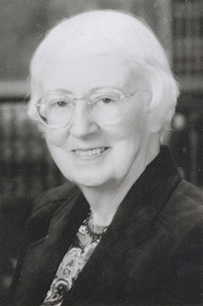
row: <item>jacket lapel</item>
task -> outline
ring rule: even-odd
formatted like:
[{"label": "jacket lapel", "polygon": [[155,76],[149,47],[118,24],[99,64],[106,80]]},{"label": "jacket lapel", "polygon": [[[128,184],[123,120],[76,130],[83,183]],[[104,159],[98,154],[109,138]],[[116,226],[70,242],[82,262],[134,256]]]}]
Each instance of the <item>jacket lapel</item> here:
[{"label": "jacket lapel", "polygon": [[26,283],[22,284],[23,292],[20,292],[21,298],[17,305],[39,305],[43,300],[47,292],[54,277],[58,267],[74,238],[80,225],[87,216],[89,212],[89,205],[81,194],[70,203],[65,202],[57,213],[53,218],[50,225],[49,231],[47,236],[31,244],[28,250],[23,270],[24,276]]},{"label": "jacket lapel", "polygon": [[144,242],[150,237],[152,227],[162,209],[164,207],[172,192],[181,179],[171,158],[167,148],[163,147],[161,152],[153,162],[147,167],[145,171],[132,187],[120,205],[110,225],[87,263],[78,277],[74,285],[67,296],[67,298],[63,305],[83,304],[85,300],[86,305],[93,305],[96,303],[108,301],[109,304],[116,304],[116,300],[120,300],[124,297],[119,295],[122,287],[125,281],[125,276],[130,274],[131,265],[126,262],[129,257],[129,253],[136,253],[136,248]]}]

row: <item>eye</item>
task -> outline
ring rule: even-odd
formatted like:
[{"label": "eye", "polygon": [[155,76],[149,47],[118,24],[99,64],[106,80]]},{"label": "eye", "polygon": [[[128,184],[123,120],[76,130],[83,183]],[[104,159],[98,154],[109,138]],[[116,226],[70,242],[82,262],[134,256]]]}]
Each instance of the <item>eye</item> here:
[{"label": "eye", "polygon": [[116,96],[111,95],[107,96],[106,95],[104,96],[100,96],[95,99],[95,103],[101,103],[107,105],[112,104],[116,104],[118,101],[118,97]]},{"label": "eye", "polygon": [[51,101],[50,106],[53,107],[61,108],[70,107],[71,103],[69,100],[65,100],[64,98],[62,99],[56,99]]},{"label": "eye", "polygon": [[119,95],[115,92],[102,92],[91,96],[90,99],[93,103],[95,105],[97,104],[98,107],[102,107],[103,106],[108,105],[112,107],[118,104],[120,100],[120,95]]},{"label": "eye", "polygon": [[104,97],[100,99],[104,104],[108,104],[116,102],[114,101],[116,100],[109,97]]},{"label": "eye", "polygon": [[66,107],[68,105],[67,101],[66,101],[60,100],[62,101],[57,101],[56,104],[60,107]]}]

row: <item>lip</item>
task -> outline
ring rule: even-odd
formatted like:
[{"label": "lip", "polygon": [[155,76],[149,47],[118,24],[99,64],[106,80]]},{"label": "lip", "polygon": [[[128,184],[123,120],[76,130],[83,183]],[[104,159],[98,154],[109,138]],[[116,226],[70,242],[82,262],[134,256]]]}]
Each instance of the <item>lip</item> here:
[{"label": "lip", "polygon": [[93,159],[98,157],[104,154],[109,148],[110,147],[92,147],[94,148],[90,148],[82,149],[80,148],[72,150],[72,151],[76,157],[84,159]]}]

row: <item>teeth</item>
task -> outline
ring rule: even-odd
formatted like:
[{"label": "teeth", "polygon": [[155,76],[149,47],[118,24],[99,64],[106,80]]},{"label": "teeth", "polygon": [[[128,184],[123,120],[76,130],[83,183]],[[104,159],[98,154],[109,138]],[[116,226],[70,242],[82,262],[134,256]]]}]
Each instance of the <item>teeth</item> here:
[{"label": "teeth", "polygon": [[105,149],[106,148],[96,148],[98,149],[85,150],[87,151],[77,150],[75,151],[76,155],[83,156],[89,156],[98,155],[102,153]]}]

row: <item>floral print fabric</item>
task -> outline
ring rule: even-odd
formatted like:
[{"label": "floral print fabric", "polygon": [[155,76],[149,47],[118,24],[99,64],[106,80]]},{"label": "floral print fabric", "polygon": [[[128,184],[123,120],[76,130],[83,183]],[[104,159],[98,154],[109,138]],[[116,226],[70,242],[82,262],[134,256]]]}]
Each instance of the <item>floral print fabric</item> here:
[{"label": "floral print fabric", "polygon": [[82,224],[79,229],[74,242],[71,246],[68,251],[65,255],[58,269],[54,279],[43,303],[41,306],[60,306],[62,303],[66,294],[71,288],[73,284],[82,270],[101,238],[99,239],[94,239],[90,237],[87,233],[86,229],[86,225]]}]

